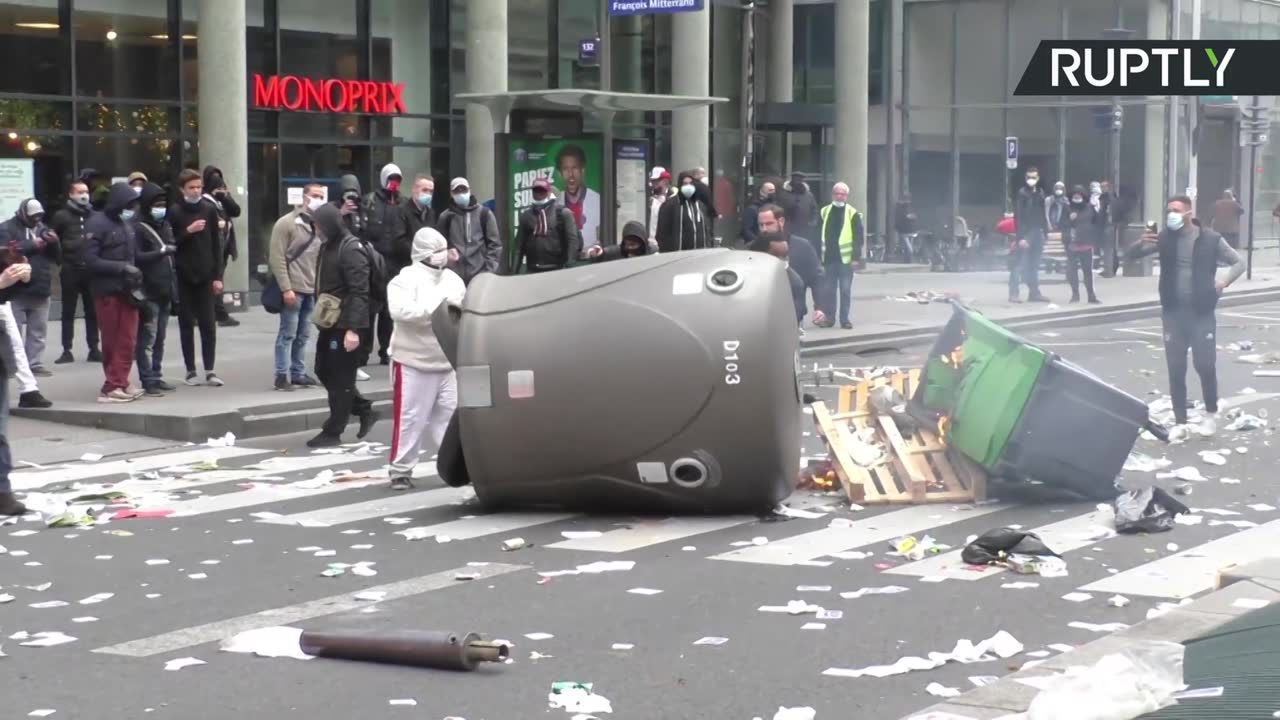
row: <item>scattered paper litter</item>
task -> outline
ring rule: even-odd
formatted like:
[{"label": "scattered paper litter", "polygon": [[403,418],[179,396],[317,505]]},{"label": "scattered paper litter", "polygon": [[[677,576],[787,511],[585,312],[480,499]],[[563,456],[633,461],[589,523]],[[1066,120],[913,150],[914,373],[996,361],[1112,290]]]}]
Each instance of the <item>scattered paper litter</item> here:
[{"label": "scattered paper litter", "polygon": [[356,593],[354,596],[355,600],[374,602],[378,602],[384,600],[388,593],[385,591],[373,591],[367,590]]},{"label": "scattered paper litter", "polygon": [[1238,598],[1232,603],[1233,607],[1248,609],[1260,609],[1269,605],[1271,603],[1267,600],[1252,598]]},{"label": "scattered paper litter", "polygon": [[1241,480],[1234,478],[1224,477],[1219,479],[1222,484],[1240,484]]},{"label": "scattered paper litter", "polygon": [[730,640],[727,638],[710,636],[708,637],[704,637],[694,642],[693,645],[712,645],[716,646],[725,644]]},{"label": "scattered paper litter", "polygon": [[839,610],[823,610],[815,614],[816,619],[821,620],[838,620],[843,618],[843,611]]},{"label": "scattered paper litter", "polygon": [[1000,586],[1004,589],[1023,589],[1038,588],[1040,583],[1025,581],[1014,581],[1016,582],[1005,583]]},{"label": "scattered paper litter", "polygon": [[1153,472],[1165,469],[1173,463],[1166,458],[1161,458],[1157,459],[1138,452],[1132,452],[1125,461],[1123,469],[1126,471],[1139,472]]},{"label": "scattered paper litter", "polygon": [[49,609],[63,607],[67,606],[69,603],[59,600],[53,600],[30,604],[29,607],[36,609]]},{"label": "scattered paper litter", "polygon": [[80,458],[81,461],[89,463],[94,463],[99,461],[105,456],[101,453],[85,452]]},{"label": "scattered paper litter", "polygon": [[1089,601],[1093,598],[1092,594],[1080,592],[1073,592],[1064,595],[1062,599],[1077,603]]},{"label": "scattered paper litter", "polygon": [[[1000,679],[996,676],[970,676],[968,679],[970,683],[976,687],[984,687],[993,684]],[[1026,654],[1030,655],[1033,653],[1028,653]],[[1045,653],[1046,656],[1049,653]]]},{"label": "scattered paper litter", "polygon": [[1224,693],[1224,687],[1218,685],[1218,687],[1194,689],[1185,690],[1174,694],[1172,699],[1179,700],[1200,699],[1222,697]]},{"label": "scattered paper litter", "polygon": [[604,713],[613,713],[610,701],[603,696],[595,694],[592,690],[592,684],[588,683],[556,682],[552,684],[552,689],[548,696],[549,707],[553,709],[562,709],[568,712],[581,714]]},{"label": "scattered paper litter", "polygon": [[57,712],[55,709],[37,709],[28,713],[28,717],[33,717],[40,718],[52,716]]},{"label": "scattered paper litter", "polygon": [[362,561],[351,566],[350,570],[354,575],[362,577],[371,577],[375,576],[379,573],[370,566],[375,563],[367,561]]},{"label": "scattered paper litter", "polygon": [[783,505],[774,510],[775,514],[786,517],[804,519],[817,519],[823,517],[826,513],[793,508]]},{"label": "scattered paper litter", "polygon": [[171,562],[167,559],[149,559],[144,563],[149,566],[154,566],[167,565]]},{"label": "scattered paper litter", "polygon": [[1173,471],[1173,477],[1185,481],[1205,482],[1207,480],[1195,466],[1186,466]]},{"label": "scattered paper litter", "polygon": [[283,657],[309,661],[313,656],[304,654],[300,647],[301,629],[285,626],[276,626],[245,631],[223,641],[220,646],[221,650],[227,652],[253,654],[262,657]]},{"label": "scattered paper litter", "polygon": [[528,633],[524,635],[527,639],[538,641],[554,638],[553,634],[542,632],[537,632],[533,633]]},{"label": "scattered paper litter", "polygon": [[1114,595],[1108,599],[1108,605],[1112,607],[1121,608],[1126,607],[1131,601],[1127,598],[1120,595]]},{"label": "scattered paper litter", "polygon": [[598,531],[565,531],[561,533],[562,537],[572,540],[597,538],[602,536],[602,532]]},{"label": "scattered paper litter", "polygon": [[628,571],[634,568],[636,563],[632,561],[600,561],[579,566],[571,570],[550,571],[546,572],[539,571],[539,575],[543,577],[554,577],[584,574],[596,574],[605,572]]},{"label": "scattered paper litter", "polygon": [[789,708],[780,706],[774,715],[772,720],[815,720],[816,716],[816,710],[811,707],[801,707]]},{"label": "scattered paper litter", "polygon": [[[44,631],[46,632],[38,632],[30,635],[30,639],[19,644],[26,647],[52,647],[77,641],[77,638],[58,632]],[[20,639],[14,638],[11,635],[11,639]]]},{"label": "scattered paper litter", "polygon": [[236,441],[236,437],[233,432],[228,431],[225,435],[217,438],[209,438],[204,445],[211,448],[233,447]]},{"label": "scattered paper litter", "polygon": [[1225,509],[1213,508],[1205,508],[1201,509],[1197,509],[1196,512],[1207,514],[1222,516],[1237,516],[1241,514],[1240,512]]},{"label": "scattered paper litter", "polygon": [[79,601],[79,604],[88,605],[97,604],[114,597],[114,593],[99,593]]},{"label": "scattered paper litter", "polygon": [[1239,528],[1248,528],[1257,527],[1257,523],[1245,520],[1232,520],[1228,521],[1216,520],[1210,520],[1208,524],[1210,526],[1229,526]]},{"label": "scattered paper litter", "polygon": [[1273,506],[1268,504],[1262,503],[1257,503],[1246,506],[1252,510],[1260,512],[1269,512],[1277,509]]},{"label": "scattered paper litter", "polygon": [[848,551],[846,552],[840,552],[832,553],[828,556],[844,560],[859,560],[874,556],[874,552],[854,551]]},{"label": "scattered paper litter", "polygon": [[925,689],[931,695],[939,697],[958,697],[961,693],[959,689],[949,687],[937,682],[934,682],[927,685]]},{"label": "scattered paper litter", "polygon": [[612,650],[617,650],[622,651],[634,649],[634,644],[626,643],[614,643],[610,646]]},{"label": "scattered paper litter", "polygon": [[646,588],[632,588],[627,591],[627,593],[648,596],[660,594],[664,591],[658,589]]},{"label": "scattered paper litter", "polygon": [[826,623],[810,622],[805,624],[800,628],[803,630],[822,630],[826,629]]},{"label": "scattered paper litter", "polygon": [[185,657],[172,660],[166,662],[164,670],[169,671],[178,671],[188,667],[208,664],[204,661],[193,657]]},{"label": "scattered paper litter", "polygon": [[8,594],[4,593],[0,593],[0,604],[5,604],[13,602],[15,600],[15,596]]},{"label": "scattered paper litter", "polygon": [[21,530],[10,533],[10,537],[25,537],[34,535],[38,532],[34,530]]},{"label": "scattered paper litter", "polygon": [[1079,621],[1073,621],[1068,624],[1068,627],[1101,633],[1111,633],[1126,629],[1130,626],[1126,624],[1116,622],[1114,623],[1096,624]]},{"label": "scattered paper litter", "polygon": [[388,701],[390,706],[416,706],[418,702],[414,699],[392,699]]},{"label": "scattered paper litter", "polygon": [[1227,460],[1221,453],[1210,451],[1203,451],[1199,453],[1199,455],[1202,461],[1208,464],[1216,466],[1222,466],[1226,464]]},{"label": "scattered paper litter", "polygon": [[881,678],[921,670],[931,670],[951,662],[971,663],[992,655],[1005,660],[1023,651],[1025,646],[1006,631],[1001,630],[991,637],[975,645],[968,639],[960,639],[950,653],[930,652],[927,658],[913,656],[903,657],[891,665],[873,666],[858,669],[836,668],[828,668],[821,674],[829,676],[856,678],[866,676]]},{"label": "scattered paper litter", "polygon": [[99,618],[90,616],[83,616],[71,619],[73,623],[82,624],[95,622],[99,622]]},{"label": "scattered paper litter", "polygon": [[884,587],[866,587],[853,591],[840,593],[840,596],[845,599],[855,599],[870,595],[875,595],[896,594],[906,592],[910,589],[899,586],[886,586]]},{"label": "scattered paper litter", "polygon": [[1174,517],[1174,521],[1176,524],[1192,526],[1201,524],[1205,518],[1201,515],[1181,514]]},{"label": "scattered paper litter", "polygon": [[817,585],[801,585],[796,587],[796,592],[829,592],[832,590],[832,586],[826,585],[819,586]]}]

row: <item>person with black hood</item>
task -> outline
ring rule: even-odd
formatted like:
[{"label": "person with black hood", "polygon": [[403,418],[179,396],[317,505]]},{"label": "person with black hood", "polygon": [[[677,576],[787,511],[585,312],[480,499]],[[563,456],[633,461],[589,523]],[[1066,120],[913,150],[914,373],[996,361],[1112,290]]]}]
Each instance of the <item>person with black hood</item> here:
[{"label": "person with black hood", "polygon": [[204,384],[220,388],[224,383],[215,373],[217,325],[214,306],[215,300],[223,291],[224,256],[218,228],[219,215],[216,206],[204,198],[203,178],[198,170],[186,169],[179,174],[177,184],[182,197],[168,209],[167,217],[178,249],[174,257],[177,277],[179,331],[186,372],[185,383],[192,386],[201,385],[196,368],[194,331],[199,328],[202,360],[206,374]]},{"label": "person with black hood", "polygon": [[503,245],[494,211],[479,203],[471,191],[469,180],[464,177],[456,177],[450,182],[451,204],[440,216],[437,229],[448,241],[450,249],[456,251],[458,258],[454,268],[467,285],[478,275],[487,272],[498,273],[502,265]]},{"label": "person with black hood", "polygon": [[666,201],[659,212],[656,236],[660,252],[673,252],[682,250],[711,248],[715,245],[712,230],[712,210],[699,196],[698,189],[701,185],[692,171],[682,171],[678,177],[678,193]]},{"label": "person with black hood", "polygon": [[1094,290],[1093,263],[1094,254],[1101,248],[1106,222],[1106,213],[1092,206],[1083,186],[1077,185],[1072,188],[1067,209],[1055,224],[1063,236],[1067,251],[1068,265],[1068,278],[1072,292],[1071,303],[1080,302],[1079,275],[1082,270],[1089,304],[1100,304]]},{"label": "person with black hood", "polygon": [[788,225],[800,232],[817,224],[818,211],[818,204],[814,195],[805,181],[803,172],[792,172],[790,181],[784,184],[784,192],[779,199],[786,213]]},{"label": "person with black hood", "polygon": [[[533,205],[520,214],[515,243],[519,253],[519,261],[523,261],[528,273],[537,273],[568,268],[582,251],[583,240],[579,233],[575,218],[570,209],[556,204],[549,180],[540,178],[534,181],[532,188]],[[601,247],[596,243],[588,251]]]},{"label": "person with black hood", "polygon": [[125,182],[112,184],[105,209],[91,218],[86,228],[88,243],[86,261],[93,276],[91,281],[95,300],[95,307],[102,332],[102,352],[105,378],[98,399],[99,403],[122,403],[134,401],[144,393],[130,388],[129,379],[135,356],[139,323],[139,306],[143,293],[143,274],[137,266],[138,262],[134,222],[140,202],[138,193]]},{"label": "person with black hood", "polygon": [[10,302],[17,326],[23,336],[26,359],[33,375],[39,377],[48,377],[53,374],[43,366],[54,267],[61,261],[59,238],[56,233],[45,224],[45,210],[36,198],[28,198],[21,202],[15,215],[0,226],[0,246],[24,256],[31,266],[31,278],[13,296]]},{"label": "person with black hood", "polygon": [[87,351],[87,362],[102,362],[98,346],[98,330],[90,285],[90,275],[84,260],[85,238],[85,225],[93,211],[90,205],[89,187],[84,180],[76,179],[69,184],[66,205],[54,212],[49,222],[50,226],[58,235],[61,248],[60,286],[61,290],[61,330],[62,354],[54,361],[56,365],[74,362],[72,350],[75,333],[77,302],[83,303]]},{"label": "person with black hood", "polygon": [[332,202],[340,211],[342,220],[348,231],[357,237],[362,237],[367,223],[361,207],[361,201],[363,193],[361,184],[357,176],[353,174],[343,174],[340,179],[340,189],[339,196]]},{"label": "person with black hood", "polygon": [[109,183],[107,177],[93,168],[84,168],[77,178],[89,188],[91,196],[91,206],[94,211],[100,212],[104,210],[109,194]]},{"label": "person with black hood", "polygon": [[315,373],[327,391],[330,413],[320,433],[306,443],[311,448],[334,447],[341,444],[343,432],[352,414],[361,420],[357,438],[364,439],[378,419],[371,402],[355,388],[363,332],[373,323],[370,301],[370,259],[367,250],[347,228],[338,209],[330,205],[323,205],[314,212],[314,225],[321,245],[316,278],[317,301],[312,320],[319,330],[316,350]]},{"label": "person with black hood", "polygon": [[650,249],[644,224],[638,221],[629,221],[623,226],[622,239],[619,244],[602,248],[598,246],[588,249],[586,257],[592,263],[604,262],[647,255]]},{"label": "person with black hood", "polygon": [[[7,428],[9,412],[8,391],[8,379],[15,373],[16,361],[13,338],[8,337],[9,329],[0,324],[0,517],[21,516],[27,512],[25,505],[18,500],[13,492],[10,477],[13,466],[11,451],[7,438]],[[30,278],[31,269],[29,263],[6,264],[0,274],[0,304],[6,303],[19,286]]]},{"label": "person with black hood", "polygon": [[[409,264],[411,238],[408,219],[401,205],[401,193],[402,173],[397,165],[389,163],[380,170],[380,187],[365,196],[362,207],[366,230],[362,236],[382,256],[386,279],[394,277],[401,268]],[[383,302],[380,307],[374,308],[375,326],[379,357],[381,365],[390,365],[389,352],[393,321]]]},{"label": "person with black hood", "polygon": [[175,293],[175,273],[173,257],[177,249],[173,239],[172,229],[166,221],[167,202],[165,189],[148,181],[142,188],[139,195],[140,210],[136,227],[136,263],[143,275],[143,289],[145,301],[140,308],[139,328],[135,353],[139,379],[145,393],[149,396],[162,396],[177,389],[163,379],[162,366],[167,329]]},{"label": "person with black hood", "polygon": [[742,247],[748,248],[753,245],[759,233],[758,215],[761,207],[775,202],[777,183],[773,180],[766,180],[761,183],[756,197],[751,199],[743,211],[741,219],[741,237]]},{"label": "person with black hood", "polygon": [[[241,215],[241,209],[232,196],[226,184],[221,170],[213,165],[207,165],[203,172],[204,198],[216,208],[218,219],[216,232],[221,248],[221,263],[224,268],[229,260],[238,260],[238,247],[233,220]],[[223,295],[220,291],[215,297],[214,304],[215,317],[219,325],[226,327],[234,327],[240,324],[226,309]]]}]

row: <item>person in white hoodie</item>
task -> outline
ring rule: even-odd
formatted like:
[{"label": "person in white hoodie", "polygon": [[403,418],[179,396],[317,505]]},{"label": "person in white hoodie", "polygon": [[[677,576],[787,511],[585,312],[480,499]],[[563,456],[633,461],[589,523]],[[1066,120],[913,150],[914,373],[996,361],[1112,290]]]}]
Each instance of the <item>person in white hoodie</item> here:
[{"label": "person in white hoodie", "polygon": [[429,436],[432,448],[439,448],[457,403],[457,389],[454,371],[434,334],[431,317],[442,302],[460,303],[465,293],[465,285],[461,277],[448,268],[449,250],[445,237],[434,228],[427,227],[416,231],[411,246],[411,262],[387,286],[387,303],[394,327],[390,343],[392,371],[394,418],[389,473],[393,491],[413,488],[411,477],[423,448],[424,437]]}]

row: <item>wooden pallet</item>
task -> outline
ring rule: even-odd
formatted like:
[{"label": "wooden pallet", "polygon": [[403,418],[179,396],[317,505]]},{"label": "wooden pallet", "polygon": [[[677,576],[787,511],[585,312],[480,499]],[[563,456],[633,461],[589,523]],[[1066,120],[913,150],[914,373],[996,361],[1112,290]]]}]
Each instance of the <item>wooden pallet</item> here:
[{"label": "wooden pallet", "polygon": [[[851,502],[866,504],[953,502],[979,502],[986,499],[987,479],[982,469],[963,455],[947,447],[935,433],[926,428],[904,436],[891,418],[874,414],[869,405],[870,392],[879,385],[890,384],[907,399],[911,398],[920,379],[920,370],[912,371],[840,387],[837,412],[833,413],[820,401],[812,405],[815,422],[830,451],[832,464]],[[848,449],[854,441],[854,433],[867,428],[874,428],[876,439],[887,451],[879,464],[868,468],[853,462]]]}]

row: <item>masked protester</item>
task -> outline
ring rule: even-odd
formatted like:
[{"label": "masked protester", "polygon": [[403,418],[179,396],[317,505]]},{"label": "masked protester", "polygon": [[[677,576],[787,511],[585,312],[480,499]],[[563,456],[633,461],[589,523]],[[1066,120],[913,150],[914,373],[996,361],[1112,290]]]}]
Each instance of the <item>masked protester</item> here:
[{"label": "masked protester", "polygon": [[[466,289],[462,279],[447,267],[449,260],[447,240],[434,228],[422,228],[415,235],[412,248],[412,264],[402,270],[388,286],[388,305],[395,324],[391,347],[394,406],[397,410],[396,431],[392,439],[389,470],[392,490],[412,489],[412,475],[422,451],[433,452],[439,448],[450,420],[457,406],[456,376],[432,329],[432,315],[442,303],[461,304]],[[424,448],[424,440],[431,446]]]},{"label": "masked protester", "polygon": [[647,240],[644,225],[637,221],[629,221],[624,226],[622,232],[622,239],[619,244],[602,248],[598,247],[590,249],[586,258],[591,262],[605,262],[620,259],[643,256],[649,253],[651,247]]},{"label": "masked protester", "polygon": [[34,376],[47,377],[53,375],[43,365],[54,268],[61,262],[61,250],[58,235],[45,224],[45,211],[40,202],[33,197],[21,202],[15,215],[0,226],[0,246],[22,255],[31,266],[31,279],[16,291],[9,303],[24,341],[24,353],[29,367]]},{"label": "masked protester", "polygon": [[[419,175],[415,177],[410,196],[403,201],[403,206],[406,217],[408,237],[412,239],[418,231],[425,227],[435,228],[438,220],[437,215],[433,207],[435,183],[433,178],[427,175]],[[404,258],[406,266],[411,262],[410,256],[411,252],[407,252]]]},{"label": "masked protester", "polygon": [[[321,242],[316,281],[317,300],[315,322],[319,330],[316,349],[315,372],[328,394],[330,414],[319,433],[306,443],[311,448],[334,447],[342,444],[342,435],[353,414],[361,420],[357,438],[362,439],[368,435],[378,418],[371,402],[355,388],[362,332],[371,326],[373,316],[370,300],[370,253],[344,224],[339,209],[329,205],[323,205],[313,213],[316,232]],[[336,310],[325,310],[326,306],[332,307],[336,302]],[[333,317],[326,319],[326,313],[332,313]]]},{"label": "masked protester", "polygon": [[790,181],[784,184],[783,190],[778,199],[786,214],[787,223],[798,232],[804,232],[816,224],[818,217],[818,204],[813,193],[804,179],[804,174],[800,172],[793,172]]},{"label": "masked protester", "polygon": [[679,174],[679,185],[677,194],[666,201],[659,213],[657,237],[660,252],[673,252],[683,250],[710,248],[714,246],[711,210],[699,196],[699,182],[692,171],[684,171]]},{"label": "masked protester", "polygon": [[459,257],[455,268],[467,285],[479,274],[487,272],[498,273],[502,265],[502,252],[503,246],[495,214],[491,209],[479,203],[472,193],[469,181],[464,177],[456,177],[450,182],[451,204],[440,216],[437,229],[447,240],[451,249],[456,251]]},{"label": "masked protester", "polygon": [[[409,245],[411,241],[408,220],[401,205],[402,197],[401,188],[403,177],[399,166],[389,163],[380,170],[380,187],[363,198],[363,207],[365,230],[361,237],[381,255],[387,278],[392,277],[409,262]],[[378,342],[378,355],[382,365],[389,365],[389,347],[392,330],[392,321],[385,307],[375,307],[375,335]]]},{"label": "masked protester", "polygon": [[204,384],[220,388],[224,383],[215,372],[217,333],[215,301],[223,292],[224,255],[218,227],[219,215],[216,207],[204,198],[203,178],[198,171],[189,169],[179,174],[177,184],[181,194],[177,202],[171,205],[167,215],[177,246],[175,260],[180,341],[186,370],[185,383],[190,386],[201,385],[196,369],[195,346],[195,331],[198,326],[201,348],[201,356],[206,374]]},{"label": "masked protester", "polygon": [[176,289],[176,273],[173,258],[177,250],[167,218],[167,203],[165,190],[154,183],[146,182],[139,193],[140,208],[136,224],[136,263],[143,276],[143,291],[145,298],[139,309],[140,314],[135,356],[140,382],[147,396],[158,397],[174,391],[175,387],[163,379],[162,366],[168,325]]},{"label": "masked protester", "polygon": [[[532,189],[533,205],[520,215],[516,238],[516,245],[520,254],[520,259],[530,274],[568,268],[582,251],[582,239],[579,234],[573,213],[567,208],[556,205],[549,180],[542,178],[534,181]],[[587,251],[599,248],[598,243]]]},{"label": "masked protester", "polygon": [[[217,224],[216,233],[221,249],[221,264],[225,268],[229,260],[238,260],[238,248],[233,220],[241,216],[241,209],[232,196],[226,184],[221,170],[211,164],[203,170],[204,198],[215,207],[217,214]],[[221,327],[234,327],[240,324],[226,309],[222,292],[218,292],[214,298],[215,319]]]},{"label": "masked protester", "polygon": [[1068,278],[1072,292],[1071,303],[1080,302],[1079,283],[1082,272],[1089,303],[1100,304],[1094,290],[1093,273],[1093,257],[1100,247],[1105,224],[1105,216],[1088,202],[1083,187],[1078,185],[1073,187],[1066,214],[1061,220],[1068,256]]},{"label": "masked protester", "polygon": [[837,313],[842,329],[853,329],[850,317],[854,265],[862,255],[865,235],[863,215],[860,211],[848,204],[850,189],[847,183],[838,182],[833,185],[831,192],[832,202],[820,209],[820,241],[816,246],[826,285],[826,299],[824,305],[826,320],[819,325],[830,328]]},{"label": "masked protester", "polygon": [[1045,202],[1046,232],[1050,234],[1056,233],[1063,236],[1059,238],[1065,243],[1065,219],[1070,203],[1066,193],[1065,184],[1061,181],[1057,181],[1054,186],[1052,194],[1047,196]]},{"label": "masked protester", "polygon": [[671,186],[672,174],[661,166],[654,166],[650,176],[650,188],[651,192],[649,200],[649,230],[648,239],[652,247],[656,249],[656,234],[658,225],[660,209],[673,193]]},{"label": "masked protester", "polygon": [[142,396],[143,391],[131,388],[129,382],[135,355],[139,322],[139,306],[144,302],[143,275],[138,266],[135,223],[140,202],[137,192],[126,183],[114,183],[103,211],[94,215],[87,226],[88,244],[86,258],[89,269],[93,273],[92,284],[97,315],[102,331],[103,366],[105,378],[98,399],[100,403],[130,403]]},{"label": "masked protester", "polygon": [[55,365],[75,362],[72,348],[75,334],[77,303],[83,304],[87,362],[101,362],[102,358],[98,349],[98,330],[90,285],[90,275],[84,260],[85,238],[85,226],[92,212],[89,189],[85,181],[77,179],[69,183],[67,203],[53,214],[49,224],[59,238],[62,252],[60,277],[61,297],[61,329],[62,353],[55,361]]},{"label": "masked protester", "polygon": [[1041,292],[1039,284],[1039,267],[1046,242],[1047,222],[1045,210],[1046,196],[1039,184],[1040,179],[1038,168],[1032,167],[1026,171],[1024,186],[1017,191],[1014,203],[1014,210],[1017,234],[1010,256],[1009,301],[1013,303],[1021,303],[1020,288],[1023,283],[1028,287],[1030,302],[1050,302]]},{"label": "masked protester", "polygon": [[[18,501],[12,490],[10,475],[14,465],[7,436],[9,406],[8,397],[8,378],[14,374],[16,356],[13,339],[7,336],[13,331],[5,324],[0,324],[0,333],[6,336],[0,338],[0,517],[20,516],[26,513],[27,509],[24,504]],[[30,278],[31,266],[25,263],[7,264],[0,273],[0,303],[6,303],[19,286]]]},{"label": "masked protester", "polygon": [[314,224],[314,213],[326,204],[324,186],[312,183],[305,186],[302,204],[276,221],[271,234],[269,254],[269,267],[281,295],[279,317],[274,356],[274,388],[279,391],[292,391],[295,386],[307,388],[320,384],[306,372],[305,363],[306,348],[310,338],[311,317],[316,297],[315,283],[317,262],[320,246]]},{"label": "masked protester", "polygon": [[[1158,234],[1147,233],[1126,253],[1131,259],[1158,254],[1160,262],[1159,294],[1162,311],[1163,332],[1173,411],[1178,425],[1187,425],[1187,354],[1190,349],[1203,392],[1206,415],[1199,429],[1203,435],[1213,435],[1217,430],[1219,403],[1216,369],[1216,307],[1221,293],[1246,271],[1246,263],[1221,235],[1208,228],[1203,228],[1193,216],[1191,199],[1183,194],[1169,198],[1164,229]],[[1219,277],[1217,269],[1220,263],[1230,266],[1224,277]]]}]

